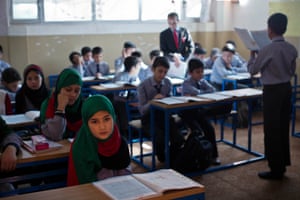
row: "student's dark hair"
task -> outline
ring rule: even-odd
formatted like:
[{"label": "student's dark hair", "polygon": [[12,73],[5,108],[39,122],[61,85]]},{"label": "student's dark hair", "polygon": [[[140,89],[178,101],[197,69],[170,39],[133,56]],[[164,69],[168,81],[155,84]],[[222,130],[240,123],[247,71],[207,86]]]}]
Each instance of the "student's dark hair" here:
[{"label": "student's dark hair", "polygon": [[135,51],[131,53],[131,56],[134,56],[138,58],[142,58],[142,53],[139,51]]},{"label": "student's dark hair", "polygon": [[176,12],[172,12],[168,14],[168,18],[172,18],[176,17],[178,21],[179,19],[179,17],[177,13]]},{"label": "student's dark hair", "polygon": [[126,57],[124,61],[124,65],[125,69],[124,70],[125,72],[129,72],[132,68],[133,67],[137,65],[138,63],[138,58],[134,56],[130,56]]},{"label": "student's dark hair", "polygon": [[84,55],[90,52],[92,52],[92,49],[90,47],[86,46],[84,47],[82,47],[81,50],[81,55]]},{"label": "student's dark hair", "polygon": [[198,55],[202,55],[207,53],[206,49],[199,47],[198,47],[194,49],[194,54]]},{"label": "student's dark hair", "polygon": [[6,68],[2,73],[2,78],[1,76],[2,81],[7,82],[5,83],[10,83],[18,81],[22,80],[21,79],[21,77],[19,73],[15,68],[9,67],[10,68]]},{"label": "student's dark hair", "polygon": [[153,63],[152,68],[154,69],[159,66],[163,66],[164,68],[169,69],[170,67],[169,62],[167,58],[163,56],[159,56],[157,57],[156,57]]},{"label": "student's dark hair", "polygon": [[160,50],[156,49],[154,50],[152,50],[149,54],[149,56],[151,60],[155,57],[156,57],[160,56],[162,52]]},{"label": "student's dark hair", "polygon": [[270,16],[267,23],[268,23],[268,27],[276,34],[278,35],[282,35],[286,32],[288,21],[288,19],[286,15],[281,13],[275,13]]},{"label": "student's dark hair", "polygon": [[198,68],[203,69],[204,67],[204,65],[202,61],[201,60],[196,58],[193,58],[189,60],[188,65],[188,72],[191,73],[196,69],[200,69]]},{"label": "student's dark hair", "polygon": [[70,62],[73,64],[74,64],[73,57],[76,55],[80,56],[82,55],[78,52],[74,51],[70,53],[69,58]]},{"label": "student's dark hair", "polygon": [[98,47],[94,47],[92,50],[92,55],[100,54],[104,51],[103,50],[101,47],[97,46]]},{"label": "student's dark hair", "polygon": [[123,48],[127,49],[128,48],[136,48],[136,45],[133,43],[129,41],[126,41],[125,43],[124,41]]},{"label": "student's dark hair", "polygon": [[0,53],[3,53],[3,49],[1,45],[0,46]]}]

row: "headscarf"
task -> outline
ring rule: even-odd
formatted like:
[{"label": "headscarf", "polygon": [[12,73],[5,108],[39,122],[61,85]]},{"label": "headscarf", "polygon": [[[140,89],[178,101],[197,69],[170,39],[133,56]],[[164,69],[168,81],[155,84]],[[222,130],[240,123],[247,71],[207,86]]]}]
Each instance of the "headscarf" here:
[{"label": "headscarf", "polygon": [[[56,83],[56,86],[54,91],[53,94],[42,103],[41,110],[40,119],[42,124],[44,123],[47,118],[53,118],[57,107],[57,96],[60,92],[62,88],[67,87],[71,85],[78,85],[82,87],[82,79],[79,73],[75,70],[70,68],[66,68],[60,73]],[[73,105],[67,105],[65,109],[65,114],[67,121],[67,129],[72,131],[73,132],[77,132],[79,128],[81,125],[81,112],[82,99],[81,94],[74,103]]]},{"label": "headscarf", "polygon": [[[82,108],[82,112],[83,124],[79,131],[73,144],[72,145],[69,158],[68,185],[73,185],[85,183],[92,182],[97,180],[97,174],[103,166],[101,159],[102,156],[108,158],[116,154],[123,154],[127,156],[122,156],[122,162],[120,159],[118,163],[113,163],[114,169],[125,168],[127,167],[130,161],[127,143],[126,146],[127,149],[123,149],[121,146],[122,139],[116,124],[116,118],[113,106],[109,99],[102,95],[95,95],[86,99],[83,104]],[[106,111],[112,116],[114,123],[113,129],[111,135],[107,139],[101,140],[93,136],[88,126],[88,121],[97,111]]]},{"label": "headscarf", "polygon": [[[48,97],[49,93],[49,92],[46,86],[45,81],[44,75],[41,67],[37,65],[33,64],[29,64],[24,70],[23,77],[23,83],[21,89],[17,92],[16,99],[16,113],[24,113],[30,109],[34,109],[32,108],[28,108],[28,106],[24,101],[29,101],[29,102],[36,110],[40,110],[41,105],[44,100]],[[27,77],[29,73],[29,72],[33,71],[40,75],[42,77],[42,81],[41,85],[39,89],[35,90],[30,89],[27,84]]]}]

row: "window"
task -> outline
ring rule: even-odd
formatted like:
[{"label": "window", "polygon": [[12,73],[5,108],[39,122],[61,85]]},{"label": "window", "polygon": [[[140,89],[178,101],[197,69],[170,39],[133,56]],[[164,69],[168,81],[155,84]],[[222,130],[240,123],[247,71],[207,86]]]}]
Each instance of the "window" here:
[{"label": "window", "polygon": [[92,6],[91,1],[85,0],[44,0],[44,17],[45,21],[58,21],[56,22],[63,21],[91,21],[92,19]]},{"label": "window", "polygon": [[138,20],[139,18],[139,0],[97,0],[95,1],[96,15],[96,20]]},{"label": "window", "polygon": [[39,18],[38,11],[38,0],[13,0],[12,3],[13,4],[12,11],[12,18],[16,20],[36,20]]},{"label": "window", "polygon": [[192,18],[200,18],[201,4],[201,0],[11,0],[12,14],[12,21],[29,20],[33,20],[43,22],[50,22],[91,21],[138,21],[161,20],[166,20],[168,12],[177,12],[181,19]]},{"label": "window", "polygon": [[143,0],[142,3],[142,20],[166,20],[167,18],[168,13],[173,12],[177,12],[180,17],[181,15],[181,6],[182,1],[180,0],[174,1],[176,0],[170,1],[172,0]]}]

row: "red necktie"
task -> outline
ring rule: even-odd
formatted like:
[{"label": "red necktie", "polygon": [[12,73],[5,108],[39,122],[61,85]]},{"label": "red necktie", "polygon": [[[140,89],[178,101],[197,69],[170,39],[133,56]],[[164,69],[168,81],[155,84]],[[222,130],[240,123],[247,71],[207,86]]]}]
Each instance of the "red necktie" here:
[{"label": "red necktie", "polygon": [[178,35],[176,29],[174,29],[173,34],[175,45],[178,50],[179,44],[178,39]]}]

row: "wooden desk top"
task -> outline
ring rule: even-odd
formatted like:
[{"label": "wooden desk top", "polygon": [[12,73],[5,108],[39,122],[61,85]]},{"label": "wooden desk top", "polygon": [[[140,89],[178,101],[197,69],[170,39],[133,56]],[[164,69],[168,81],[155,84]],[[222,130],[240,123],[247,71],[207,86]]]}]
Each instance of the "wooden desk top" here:
[{"label": "wooden desk top", "polygon": [[29,152],[23,148],[21,148],[21,153],[19,156],[18,163],[26,163],[30,162],[48,160],[52,159],[68,157],[69,155],[70,147],[71,143],[67,140],[63,140],[59,142],[57,142],[63,145],[63,147],[59,149],[47,152],[33,154]]},{"label": "wooden desk top", "polygon": [[[1,198],[1,200],[31,200],[35,199],[50,200],[66,200],[70,199],[75,200],[93,200],[97,199],[106,200],[112,200],[105,193],[93,186],[90,182],[89,184],[77,185],[78,186],[67,187],[56,189],[48,190],[20,195],[13,196]],[[155,200],[174,199],[186,196],[200,194],[200,193],[204,194],[205,188],[194,188],[182,190],[177,190],[169,191],[160,196],[153,197],[148,199]]]}]

